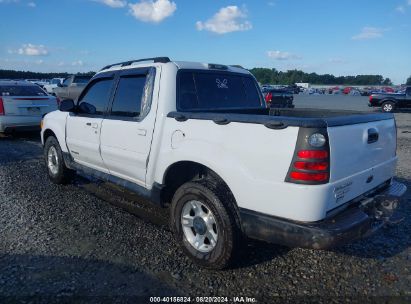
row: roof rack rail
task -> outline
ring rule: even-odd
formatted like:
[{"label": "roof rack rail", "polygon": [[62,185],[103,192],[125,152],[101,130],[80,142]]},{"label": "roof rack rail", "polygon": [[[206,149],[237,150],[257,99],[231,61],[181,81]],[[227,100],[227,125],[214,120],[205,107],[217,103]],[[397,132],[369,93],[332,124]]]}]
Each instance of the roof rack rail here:
[{"label": "roof rack rail", "polygon": [[133,60],[122,62],[105,66],[105,67],[100,70],[101,71],[109,69],[112,67],[117,66],[122,66],[120,67],[128,66],[132,64],[137,62],[152,61],[155,63],[167,63],[171,61],[169,58],[170,57],[152,57],[154,58],[149,58]]},{"label": "roof rack rail", "polygon": [[245,69],[243,66],[239,65],[230,65],[228,66],[238,68]]}]

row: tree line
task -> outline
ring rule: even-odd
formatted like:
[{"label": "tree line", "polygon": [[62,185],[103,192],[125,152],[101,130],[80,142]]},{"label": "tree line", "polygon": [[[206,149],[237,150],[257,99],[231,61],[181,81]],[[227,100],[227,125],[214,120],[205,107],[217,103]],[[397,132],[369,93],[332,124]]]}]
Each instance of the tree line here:
[{"label": "tree line", "polygon": [[[61,78],[65,78],[72,74],[70,74],[66,72],[62,73],[49,73],[35,72],[25,71],[5,70],[0,70],[0,79],[44,79]],[[94,72],[89,72],[85,73],[77,73],[77,75],[93,75],[96,73]]]},{"label": "tree line", "polygon": [[[392,85],[391,80],[380,75],[368,75],[346,76],[336,76],[329,74],[320,75],[316,73],[308,73],[298,70],[291,70],[284,72],[266,68],[253,68],[250,71],[261,84],[278,84],[291,85],[295,83],[304,83],[330,85]],[[46,73],[25,71],[5,70],[0,70],[0,79],[40,79],[65,78],[69,76],[70,74],[66,72],[62,73]],[[76,73],[80,75],[93,75],[96,73],[91,71],[86,73]],[[411,75],[406,82],[407,85],[411,85]]]},{"label": "tree line", "polygon": [[346,76],[336,76],[329,74],[320,75],[316,73],[308,73],[298,70],[289,70],[285,72],[279,71],[275,69],[261,68],[252,68],[250,71],[261,84],[278,84],[291,85],[295,83],[306,83],[322,85],[392,85],[392,81],[388,78],[385,78],[381,75],[368,75]]}]

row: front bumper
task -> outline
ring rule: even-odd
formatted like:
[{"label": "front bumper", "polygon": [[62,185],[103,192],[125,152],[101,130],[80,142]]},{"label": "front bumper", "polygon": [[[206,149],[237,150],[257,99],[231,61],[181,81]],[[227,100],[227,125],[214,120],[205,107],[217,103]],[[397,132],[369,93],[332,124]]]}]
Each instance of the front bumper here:
[{"label": "front bumper", "polygon": [[359,238],[369,236],[380,228],[390,220],[402,197],[408,188],[403,184],[393,181],[388,188],[377,194],[371,197],[365,197],[354,204],[347,203],[347,208],[340,212],[336,215],[318,222],[297,222],[279,218],[245,209],[241,209],[240,212],[243,230],[248,237],[259,240],[283,245],[291,247],[298,247],[318,249],[325,249],[335,247]]}]

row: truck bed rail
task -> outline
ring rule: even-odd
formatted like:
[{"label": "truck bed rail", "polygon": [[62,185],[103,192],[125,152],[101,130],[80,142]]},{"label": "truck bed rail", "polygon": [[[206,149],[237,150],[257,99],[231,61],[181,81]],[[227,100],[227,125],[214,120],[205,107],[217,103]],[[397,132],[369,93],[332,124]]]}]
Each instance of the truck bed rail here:
[{"label": "truck bed rail", "polygon": [[167,117],[176,119],[178,121],[185,121],[190,119],[203,120],[211,120],[217,124],[224,125],[234,122],[260,124],[272,129],[283,129],[289,126],[297,127],[314,128],[336,127],[338,126],[351,125],[376,121],[393,119],[394,115],[390,113],[373,113],[349,111],[321,110],[309,109],[241,109],[237,110],[214,110],[193,112],[177,111],[170,112]]}]

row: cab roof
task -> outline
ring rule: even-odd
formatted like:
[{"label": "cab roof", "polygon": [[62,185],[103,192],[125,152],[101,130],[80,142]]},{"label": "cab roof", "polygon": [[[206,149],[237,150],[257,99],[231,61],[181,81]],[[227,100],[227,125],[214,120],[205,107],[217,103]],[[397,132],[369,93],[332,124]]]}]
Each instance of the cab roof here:
[{"label": "cab roof", "polygon": [[146,67],[148,63],[167,64],[174,64],[179,69],[185,69],[208,70],[213,70],[226,71],[240,73],[249,74],[249,71],[237,65],[227,65],[207,63],[194,62],[180,61],[172,61],[167,57],[156,57],[152,58],[148,58],[134,60],[108,65],[98,72],[114,71],[122,69],[133,68],[141,66],[145,66]]}]

